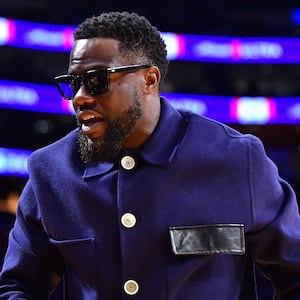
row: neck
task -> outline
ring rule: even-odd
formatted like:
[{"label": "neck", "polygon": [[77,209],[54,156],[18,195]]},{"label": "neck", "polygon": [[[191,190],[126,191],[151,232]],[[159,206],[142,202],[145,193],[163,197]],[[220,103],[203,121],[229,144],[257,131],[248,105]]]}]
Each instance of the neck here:
[{"label": "neck", "polygon": [[124,149],[128,149],[137,148],[141,146],[148,138],[153,132],[155,129],[157,125],[159,120],[161,107],[160,102],[161,101],[153,101],[153,103],[151,103],[151,107],[146,108],[145,107],[144,112],[146,112],[137,123],[133,133],[130,137],[127,138],[122,147]]}]

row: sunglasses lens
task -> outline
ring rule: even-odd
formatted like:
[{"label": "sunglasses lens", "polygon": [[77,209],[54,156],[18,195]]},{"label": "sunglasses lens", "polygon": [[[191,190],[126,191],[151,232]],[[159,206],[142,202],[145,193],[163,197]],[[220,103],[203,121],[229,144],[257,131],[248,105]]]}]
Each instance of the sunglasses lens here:
[{"label": "sunglasses lens", "polygon": [[91,71],[86,73],[83,79],[85,87],[92,96],[94,96],[102,94],[108,91],[108,78],[106,70],[93,70]]},{"label": "sunglasses lens", "polygon": [[95,96],[103,94],[107,92],[109,88],[109,83],[108,74],[106,70],[92,70],[82,75],[63,75],[55,77],[55,82],[62,97],[68,100],[72,100],[80,88],[82,81],[87,91],[91,94],[89,95]]},{"label": "sunglasses lens", "polygon": [[78,90],[79,89],[78,84],[76,80],[73,76],[69,75],[63,75],[55,78],[55,82],[62,97],[68,100],[72,100],[74,96]]}]

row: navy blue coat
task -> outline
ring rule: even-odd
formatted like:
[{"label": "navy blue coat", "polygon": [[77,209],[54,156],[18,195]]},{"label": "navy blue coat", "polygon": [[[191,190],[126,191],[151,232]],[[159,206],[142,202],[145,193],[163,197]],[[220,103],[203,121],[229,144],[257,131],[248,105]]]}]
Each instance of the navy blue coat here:
[{"label": "navy blue coat", "polygon": [[300,299],[300,220],[295,196],[290,186],[278,176],[277,168],[267,157],[259,139],[250,135],[244,135],[220,123],[186,112],[178,112],[162,99],[162,113],[157,128],[141,148],[122,152],[117,163],[85,164],[80,160],[75,131],[55,143],[33,153],[29,161],[30,179],[20,198],[16,224],[10,235],[9,247],[1,276],[0,299],[34,299],[46,299],[60,277],[64,278],[66,299],[77,300],[102,300],[125,299],[158,300],[256,300],[253,267],[253,261],[271,279],[276,290],[278,299]]}]

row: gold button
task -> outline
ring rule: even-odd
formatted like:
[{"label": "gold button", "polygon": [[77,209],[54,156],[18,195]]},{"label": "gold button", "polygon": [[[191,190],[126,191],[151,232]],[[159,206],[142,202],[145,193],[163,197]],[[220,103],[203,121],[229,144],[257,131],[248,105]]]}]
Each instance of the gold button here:
[{"label": "gold button", "polygon": [[125,213],[121,218],[121,222],[123,226],[127,228],[131,228],[135,226],[136,222],[136,217],[131,213]]},{"label": "gold button", "polygon": [[121,160],[121,165],[124,169],[129,170],[133,169],[135,165],[135,160],[130,156],[124,156]]},{"label": "gold button", "polygon": [[137,282],[133,280],[129,280],[125,282],[124,287],[124,291],[129,295],[134,295],[138,292],[139,288],[139,286]]}]

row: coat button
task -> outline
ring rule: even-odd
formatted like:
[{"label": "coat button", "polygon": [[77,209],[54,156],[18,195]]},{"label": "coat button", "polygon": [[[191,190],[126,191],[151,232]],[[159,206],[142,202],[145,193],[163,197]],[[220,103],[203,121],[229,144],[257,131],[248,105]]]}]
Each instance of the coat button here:
[{"label": "coat button", "polygon": [[134,295],[138,292],[139,288],[139,286],[137,282],[133,280],[129,280],[125,282],[124,287],[124,291],[129,295]]},{"label": "coat button", "polygon": [[124,156],[121,160],[121,165],[124,169],[129,170],[133,169],[135,165],[135,160],[130,156]]},{"label": "coat button", "polygon": [[131,228],[135,226],[136,222],[136,217],[131,213],[125,213],[121,218],[121,222],[123,226],[127,228]]}]

